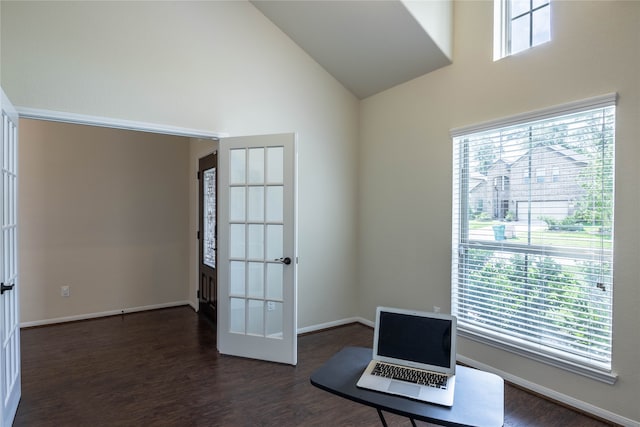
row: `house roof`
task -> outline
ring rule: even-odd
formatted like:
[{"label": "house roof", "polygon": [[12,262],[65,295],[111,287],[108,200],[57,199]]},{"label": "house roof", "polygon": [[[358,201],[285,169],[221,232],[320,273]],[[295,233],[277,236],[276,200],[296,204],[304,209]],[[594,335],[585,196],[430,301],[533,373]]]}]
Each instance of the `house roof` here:
[{"label": "house roof", "polygon": [[[572,161],[584,166],[588,164],[586,156],[568,148],[556,146],[548,146],[538,146],[533,148],[533,150],[538,149],[546,149],[549,151],[553,151]],[[511,164],[512,165],[517,163],[523,159],[527,158],[530,150],[522,155]]]}]

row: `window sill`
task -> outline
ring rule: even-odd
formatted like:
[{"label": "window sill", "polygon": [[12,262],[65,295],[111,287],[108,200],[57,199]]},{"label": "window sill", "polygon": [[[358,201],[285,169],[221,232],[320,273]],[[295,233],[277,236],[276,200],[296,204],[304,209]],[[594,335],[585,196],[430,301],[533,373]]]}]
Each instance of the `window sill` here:
[{"label": "window sill", "polygon": [[532,347],[528,347],[525,343],[517,343],[510,340],[506,337],[468,325],[462,325],[458,321],[458,336],[462,337],[500,349],[558,368],[596,380],[611,385],[615,384],[618,378],[617,374],[609,370],[588,366],[579,363],[579,361],[572,361],[560,358],[551,354]]}]

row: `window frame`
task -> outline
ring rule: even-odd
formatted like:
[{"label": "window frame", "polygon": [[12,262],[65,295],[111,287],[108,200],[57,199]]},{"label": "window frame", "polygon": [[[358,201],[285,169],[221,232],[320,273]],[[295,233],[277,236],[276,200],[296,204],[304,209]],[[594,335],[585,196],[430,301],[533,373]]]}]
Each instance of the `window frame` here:
[{"label": "window frame", "polygon": [[[494,0],[494,39],[493,60],[496,61],[501,59],[527,50],[545,43],[551,40],[551,6],[552,0],[545,0],[544,4],[536,6],[533,5],[534,0],[527,0],[530,2],[529,7],[526,11],[512,18],[511,15],[512,0]],[[533,44],[533,27],[534,23],[533,16],[535,12],[543,9],[549,7],[549,40],[537,44]],[[511,23],[516,20],[525,16],[529,14],[528,37],[528,47],[513,53],[512,44],[513,35]]]},{"label": "window frame", "polygon": [[[542,350],[536,345],[526,341],[506,336],[498,332],[467,323],[458,319],[459,336],[505,350],[531,359],[576,373],[610,384],[616,383],[617,375],[613,370],[613,358],[611,354],[610,367],[596,366],[589,364],[583,364],[570,357],[562,357],[563,352],[559,350],[555,352],[546,348]],[[598,108],[615,106],[617,98],[616,92],[601,96],[522,114],[507,118],[451,130],[452,141],[471,134],[508,126],[517,125]],[[470,201],[468,196],[464,197],[461,195],[469,194],[468,179],[460,179],[458,189],[455,185],[456,175],[463,173],[466,163],[462,160],[459,165],[454,155],[453,172],[454,178],[452,216],[453,221],[452,250],[452,313],[456,313],[458,304],[457,295],[459,258],[462,257],[459,236],[469,236],[469,221],[460,220],[456,223],[462,212],[467,212]],[[470,152],[467,144],[460,144],[459,159],[469,158]],[[536,182],[536,178],[530,177],[531,182]],[[613,321],[613,308],[610,316]],[[548,246],[540,249],[546,251]]]}]

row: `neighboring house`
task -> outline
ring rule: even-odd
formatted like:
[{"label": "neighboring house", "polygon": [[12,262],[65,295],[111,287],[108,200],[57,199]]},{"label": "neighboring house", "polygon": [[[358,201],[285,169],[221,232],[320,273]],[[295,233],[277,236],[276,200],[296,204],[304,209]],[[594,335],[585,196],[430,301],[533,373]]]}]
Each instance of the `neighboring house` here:
[{"label": "neighboring house", "polygon": [[578,179],[581,170],[588,165],[583,156],[571,150],[556,146],[543,146],[534,148],[510,164],[501,159],[495,161],[487,171],[487,175],[475,174],[471,176],[469,186],[471,211],[477,214],[483,212],[495,219],[505,219],[510,211],[514,220],[526,220],[530,209],[532,219],[538,219],[542,216],[561,219],[574,213],[576,202],[585,192]]}]

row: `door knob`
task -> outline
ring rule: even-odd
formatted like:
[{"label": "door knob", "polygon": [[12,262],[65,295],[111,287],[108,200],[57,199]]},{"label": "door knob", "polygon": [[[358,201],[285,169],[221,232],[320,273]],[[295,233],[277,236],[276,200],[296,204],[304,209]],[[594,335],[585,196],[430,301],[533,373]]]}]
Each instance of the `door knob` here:
[{"label": "door knob", "polygon": [[286,265],[290,265],[291,263],[291,258],[287,257],[283,257],[285,258],[279,258],[274,260],[277,261],[278,261]]},{"label": "door knob", "polygon": [[13,289],[14,288],[14,284],[10,285],[6,285],[3,283],[1,283],[0,286],[0,294],[4,294],[5,291],[8,291]]}]

